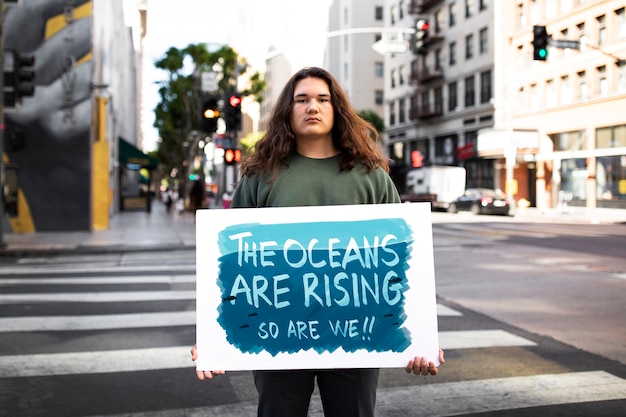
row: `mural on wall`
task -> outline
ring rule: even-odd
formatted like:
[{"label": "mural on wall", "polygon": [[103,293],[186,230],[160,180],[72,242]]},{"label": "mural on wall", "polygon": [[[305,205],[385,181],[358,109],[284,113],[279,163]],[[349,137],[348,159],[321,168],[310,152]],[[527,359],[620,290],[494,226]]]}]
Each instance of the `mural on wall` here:
[{"label": "mural on wall", "polygon": [[16,173],[19,187],[17,210],[10,214],[13,232],[90,230],[91,188],[91,133],[92,109],[91,92],[92,70],[91,32],[92,24],[92,2],[83,0],[24,0],[18,4],[7,8],[5,12],[4,44],[5,54],[13,50],[35,55],[35,89],[33,97],[24,97],[17,106],[5,108],[6,134],[21,138],[5,150],[5,162],[8,168]]}]

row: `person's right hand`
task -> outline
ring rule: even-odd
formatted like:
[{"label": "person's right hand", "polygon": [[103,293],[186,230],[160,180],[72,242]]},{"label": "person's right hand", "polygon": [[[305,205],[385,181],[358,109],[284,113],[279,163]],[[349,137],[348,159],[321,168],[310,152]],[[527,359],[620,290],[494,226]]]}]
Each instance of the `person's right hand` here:
[{"label": "person's right hand", "polygon": [[[223,370],[211,371],[206,371],[196,370],[196,374],[198,379],[202,381],[206,378],[207,379],[212,379],[214,375],[220,375],[225,373],[225,371]],[[192,361],[196,361],[198,357],[197,350],[197,346],[198,345],[194,344],[191,349]]]}]

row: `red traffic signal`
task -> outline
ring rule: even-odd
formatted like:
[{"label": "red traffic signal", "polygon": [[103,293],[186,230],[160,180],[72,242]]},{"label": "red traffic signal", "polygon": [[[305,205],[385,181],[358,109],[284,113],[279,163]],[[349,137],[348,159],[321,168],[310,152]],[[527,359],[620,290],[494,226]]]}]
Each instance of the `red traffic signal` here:
[{"label": "red traffic signal", "polygon": [[420,55],[426,55],[428,51],[427,44],[429,40],[429,21],[426,19],[421,19],[416,22],[415,45],[415,52]]},{"label": "red traffic signal", "polygon": [[241,161],[242,155],[242,153],[240,149],[229,148],[224,150],[224,163],[228,165],[233,165]]},{"label": "red traffic signal", "polygon": [[229,99],[229,104],[233,107],[237,107],[241,105],[242,99],[241,95],[231,95]]}]

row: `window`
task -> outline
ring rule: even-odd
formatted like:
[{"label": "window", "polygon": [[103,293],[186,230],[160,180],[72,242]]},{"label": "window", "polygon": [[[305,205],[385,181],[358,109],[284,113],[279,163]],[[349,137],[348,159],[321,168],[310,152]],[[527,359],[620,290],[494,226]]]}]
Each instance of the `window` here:
[{"label": "window", "polygon": [[561,0],[561,12],[563,12],[563,13],[571,11],[573,6],[572,4],[572,0]]},{"label": "window", "polygon": [[572,90],[570,82],[569,76],[562,76],[560,82],[560,94],[561,104],[570,104],[573,98],[572,94]]},{"label": "window", "polygon": [[479,10],[482,11],[486,10],[488,7],[488,0],[479,0]]},{"label": "window", "polygon": [[479,52],[480,54],[484,54],[488,52],[488,28],[481,28],[479,32]]},{"label": "window", "polygon": [[401,65],[399,69],[399,85],[401,86],[405,84],[406,74],[406,69],[404,65]]},{"label": "window", "polygon": [[434,112],[439,115],[443,113],[443,94],[442,87],[436,87],[434,90]]},{"label": "window", "polygon": [[391,21],[391,25],[395,25],[395,24],[397,20],[398,13],[398,9],[396,5],[393,5],[391,8],[390,15]]},{"label": "window", "polygon": [[389,125],[391,126],[395,125],[396,121],[396,109],[395,102],[391,102],[389,105]]},{"label": "window", "polygon": [[383,90],[376,90],[375,93],[375,104],[378,105],[382,105],[384,101],[384,94]]},{"label": "window", "polygon": [[454,66],[456,63],[456,42],[451,42],[449,45],[449,64],[450,66]]},{"label": "window", "polygon": [[472,16],[472,12],[474,0],[465,0],[465,18],[471,18]]},{"label": "window", "polygon": [[442,29],[441,26],[442,12],[441,10],[437,10],[434,15],[434,26],[433,24],[434,29],[434,33],[436,34],[440,33]]},{"label": "window", "polygon": [[449,20],[449,27],[454,27],[456,24],[456,17],[457,13],[456,6],[456,2],[449,4],[448,10],[449,16],[448,22]]},{"label": "window", "polygon": [[491,70],[480,73],[480,83],[481,81],[480,90],[480,100],[481,104],[489,103],[492,97],[492,74]]},{"label": "window", "polygon": [[421,113],[425,115],[431,114],[430,113],[429,91],[427,91],[421,93]]},{"label": "window", "polygon": [[626,25],[625,8],[622,8],[615,11],[616,16],[617,36],[618,40],[622,40],[626,39]]},{"label": "window", "polygon": [[383,10],[384,10],[382,6],[376,6],[375,9],[375,20],[378,21],[382,21],[383,19]]},{"label": "window", "polygon": [[399,102],[399,109],[398,113],[399,117],[399,123],[403,123],[406,122],[406,108],[405,99],[400,99]]},{"label": "window", "polygon": [[448,84],[448,110],[451,111],[456,111],[458,105],[457,86],[457,82],[452,82]]},{"label": "window", "polygon": [[[562,53],[564,58],[568,58],[572,56],[574,54],[573,53],[572,49],[568,48],[562,49],[563,52]],[[565,29],[561,31],[561,38],[564,39],[568,39],[569,37],[569,30],[567,29]]]},{"label": "window", "polygon": [[588,89],[586,79],[586,75],[585,71],[581,71],[577,73],[578,87],[578,98],[583,99],[589,98],[588,97]]},{"label": "window", "polygon": [[402,20],[404,17],[404,2],[405,1],[401,0],[399,4],[399,20]]},{"label": "window", "polygon": [[548,20],[554,18],[557,14],[557,1],[555,0],[546,0],[546,7],[545,5],[546,11],[546,17]]},{"label": "window", "polygon": [[539,90],[537,84],[531,84],[530,87],[530,104],[531,110],[538,110],[540,107],[540,103]]},{"label": "window", "polygon": [[465,99],[464,103],[465,107],[470,107],[475,105],[475,92],[474,75],[465,78]]},{"label": "window", "polygon": [[465,58],[470,60],[473,56],[473,51],[474,45],[473,47],[474,39],[473,34],[471,34],[466,36],[465,41]]},{"label": "window", "polygon": [[607,41],[607,35],[606,20],[604,15],[596,17],[596,21],[598,30],[598,45],[601,46],[606,45]]},{"label": "window", "polygon": [[397,71],[395,69],[391,71],[391,88],[395,88],[396,86]]},{"label": "window", "polygon": [[436,72],[442,71],[442,53],[441,49],[436,49],[434,52],[434,68]]},{"label": "window", "polygon": [[609,88],[608,83],[606,71],[606,66],[601,66],[596,68],[597,75],[598,89],[598,94],[601,96],[607,96],[609,92]]},{"label": "window", "polygon": [[384,76],[384,64],[381,62],[376,62],[374,65],[375,73],[376,74],[374,74],[376,78],[383,78]]},{"label": "window", "polygon": [[581,23],[577,25],[578,35],[578,39],[580,43],[580,51],[583,52],[586,50],[586,44],[587,40],[585,32],[585,23]]},{"label": "window", "polygon": [[554,80],[552,79],[551,79],[546,81],[546,106],[549,107],[553,107],[557,105],[557,97]]}]

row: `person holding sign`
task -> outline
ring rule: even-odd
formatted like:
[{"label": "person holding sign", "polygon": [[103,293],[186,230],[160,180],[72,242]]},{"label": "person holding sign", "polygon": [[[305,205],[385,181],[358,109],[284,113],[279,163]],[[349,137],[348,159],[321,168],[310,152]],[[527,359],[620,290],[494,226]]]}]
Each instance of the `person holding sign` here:
[{"label": "person holding sign", "polygon": [[[322,68],[308,67],[297,72],[288,82],[278,98],[269,121],[266,134],[256,145],[255,151],[243,160],[241,166],[242,178],[235,191],[231,204],[233,208],[287,207],[400,203],[400,197],[388,173],[389,169],[387,161],[377,147],[378,134],[374,127],[359,116],[352,107],[346,94],[331,74]],[[254,370],[254,380],[259,394],[258,417],[306,416],[316,379],[326,417],[374,416],[379,369],[344,369]],[[425,357],[416,356],[407,360],[406,372],[418,375],[435,375],[439,372],[436,364]],[[197,371],[198,380],[210,379],[224,371]],[[195,344],[191,351],[193,361],[198,358]],[[439,363],[444,364],[444,354],[440,349]]]}]

